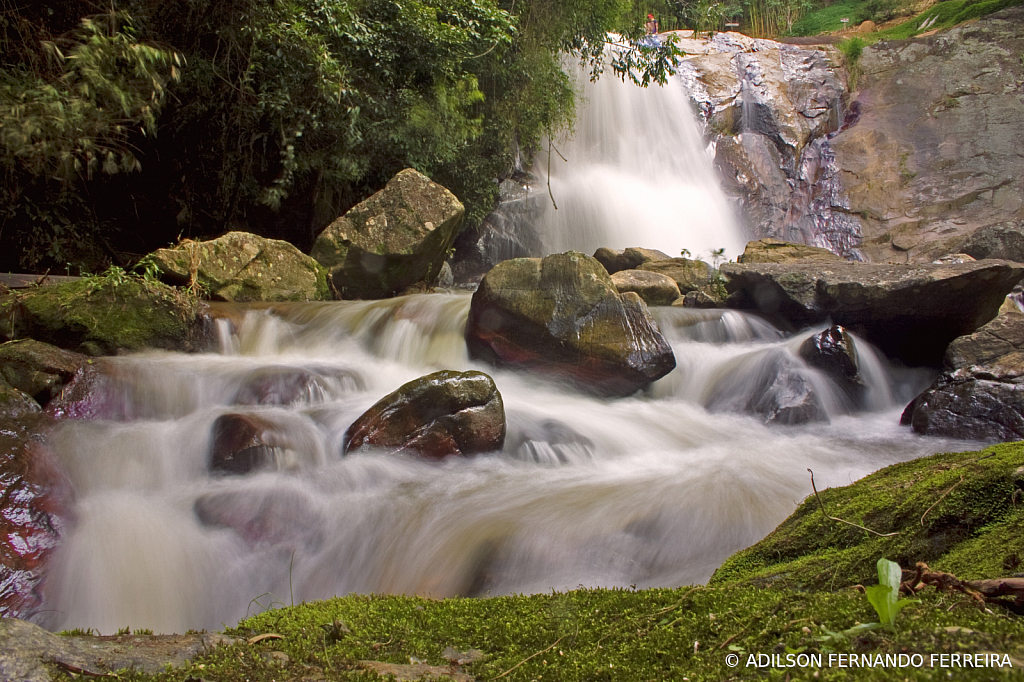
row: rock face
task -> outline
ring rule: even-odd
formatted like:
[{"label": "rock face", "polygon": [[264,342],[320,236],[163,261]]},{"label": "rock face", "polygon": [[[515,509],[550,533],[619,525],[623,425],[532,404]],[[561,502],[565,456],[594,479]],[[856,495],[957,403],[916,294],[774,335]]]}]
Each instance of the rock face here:
[{"label": "rock face", "polygon": [[750,38],[736,33],[717,33],[710,41],[693,39],[691,32],[678,32],[683,38],[680,46],[688,55],[678,70],[714,143],[717,164],[727,192],[740,200],[750,233],[758,237],[771,237],[823,247],[845,256],[855,256],[860,237],[858,224],[849,218],[826,135],[837,131],[848,87],[838,51],[830,47],[805,48]]},{"label": "rock face", "polygon": [[958,246],[978,229],[1024,218],[1024,158],[1020,154],[1020,132],[1024,127],[1021,87],[1024,83],[1024,8],[1018,5],[932,36],[903,41],[884,41],[865,47],[859,61],[859,92],[851,107],[846,126],[831,142],[849,200],[849,215],[860,224],[863,236],[862,251],[872,261],[919,262],[964,249]]},{"label": "rock face", "polygon": [[288,242],[270,239],[244,232],[230,232],[220,238],[202,242],[187,242],[174,248],[157,250],[148,257],[158,268],[165,279],[176,285],[190,284],[193,271],[198,282],[213,300],[241,302],[260,301],[268,302],[326,300],[331,298],[326,281],[326,271],[312,258],[304,254]]},{"label": "rock face", "polygon": [[162,348],[183,351],[198,350],[207,347],[208,341],[198,303],[172,287],[132,277],[115,278],[102,276],[28,290],[0,293],[0,341],[29,337],[88,355],[109,355],[148,348]]},{"label": "rock face", "polygon": [[1019,262],[1024,262],[1024,220],[1019,220],[983,227],[974,232],[958,249],[964,253],[976,259],[994,258]]},{"label": "rock face", "polygon": [[620,294],[630,292],[636,293],[648,306],[662,306],[671,305],[680,295],[679,287],[673,279],[667,275],[659,273],[641,270],[622,270],[611,275],[612,282]]},{"label": "rock face", "polygon": [[912,365],[939,365],[946,347],[955,337],[971,333],[996,315],[1005,297],[1024,275],[1024,266],[1002,261],[986,260],[954,264],[884,265],[848,262],[801,264],[724,264],[721,269],[733,307],[757,309],[768,316],[797,328],[829,319],[863,336],[887,354]]},{"label": "rock face", "polygon": [[65,679],[68,673],[55,674],[53,663],[63,664],[66,670],[84,670],[96,677],[116,677],[108,673],[128,668],[145,673],[154,674],[164,671],[167,666],[180,667],[188,660],[217,646],[232,644],[239,641],[216,633],[177,635],[62,636],[50,632],[34,624],[14,619],[1,619],[0,624],[0,679],[23,682],[49,682],[58,678]]},{"label": "rock face", "polygon": [[413,169],[407,169],[398,173],[383,189],[350,210],[332,223],[318,236],[311,255],[329,270],[335,290],[342,298],[380,298],[392,296],[419,282],[433,283],[441,272],[442,265],[462,225],[464,208],[455,196]]},{"label": "rock face", "polygon": [[466,342],[471,356],[498,365],[537,369],[604,395],[630,395],[671,371],[675,365],[674,355],[642,300],[634,294],[619,294],[603,266],[593,258],[575,251],[539,259],[513,259],[499,264],[486,275],[473,297],[466,329]]},{"label": "rock face", "polygon": [[1006,441],[1024,439],[1024,313],[1004,312],[973,334],[956,339],[950,344],[944,359],[945,370],[935,383],[913,401],[904,412],[902,423],[911,425],[916,433],[959,438]]},{"label": "rock face", "polygon": [[747,264],[762,263],[783,263],[815,261],[820,262],[828,262],[843,261],[841,257],[826,249],[803,244],[792,243],[772,238],[764,238],[759,240],[749,242],[744,251],[737,259],[739,263]]},{"label": "rock face", "polygon": [[505,412],[501,396],[491,378],[479,371],[460,372],[444,370],[421,377],[406,384],[380,400],[356,420],[346,431],[343,452],[350,453],[367,446],[389,449],[396,452],[410,452],[429,459],[442,459],[449,456],[468,456],[501,450],[506,434]]}]

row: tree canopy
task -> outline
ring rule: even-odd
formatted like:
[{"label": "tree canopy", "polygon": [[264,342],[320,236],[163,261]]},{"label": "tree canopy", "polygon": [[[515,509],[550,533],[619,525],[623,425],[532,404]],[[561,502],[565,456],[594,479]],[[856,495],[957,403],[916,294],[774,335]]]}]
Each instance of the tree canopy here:
[{"label": "tree canopy", "polygon": [[114,0],[101,6],[89,0],[51,0],[0,9],[0,158],[0,237],[13,247],[0,256],[5,269],[120,263],[182,237],[204,237],[238,228],[289,240],[307,250],[316,232],[344,210],[377,189],[402,167],[414,167],[450,188],[467,206],[469,222],[479,220],[493,207],[498,180],[514,171],[517,152],[531,151],[545,134],[571,125],[575,106],[572,82],[563,65],[564,54],[588,64],[595,77],[607,69],[643,84],[666,79],[676,53],[672,46],[605,54],[608,31],[618,31],[626,41],[639,39],[643,28],[627,0]]}]

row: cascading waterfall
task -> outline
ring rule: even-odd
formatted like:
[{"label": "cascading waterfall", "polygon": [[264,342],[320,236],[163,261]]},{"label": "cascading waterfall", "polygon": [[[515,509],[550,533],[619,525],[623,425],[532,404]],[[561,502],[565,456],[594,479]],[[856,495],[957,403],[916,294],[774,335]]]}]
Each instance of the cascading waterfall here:
[{"label": "cascading waterfall", "polygon": [[[884,465],[965,444],[920,438],[897,426],[900,407],[929,377],[891,372],[866,343],[857,343],[873,411],[854,413],[824,376],[802,364],[793,350],[811,331],[789,339],[753,315],[732,311],[653,309],[680,365],[645,393],[619,400],[601,400],[531,375],[479,366],[493,376],[505,402],[509,432],[502,453],[433,463],[379,453],[340,456],[344,430],[366,408],[403,383],[439,368],[472,369],[462,338],[470,297],[466,295],[420,295],[375,302],[278,305],[272,310],[229,309],[220,352],[200,355],[157,353],[113,359],[107,392],[124,411],[122,419],[65,422],[49,442],[74,491],[65,538],[50,560],[37,620],[52,628],[90,627],[109,633],[127,625],[162,632],[221,627],[261,608],[353,592],[488,595],[595,586],[672,586],[704,581],[725,557],[770,532],[810,490],[807,468],[813,468],[820,486],[844,485]],[[755,416],[708,409],[709,396],[750,392],[765,357],[787,356],[822,395],[831,423],[773,428]],[[228,412],[257,415],[282,436],[281,469],[243,476],[212,475],[207,466],[213,420]],[[299,367],[319,377],[314,387],[289,405],[238,405],[255,375]]]},{"label": "cascading waterfall", "polygon": [[533,172],[542,177],[535,191],[546,192],[548,180],[553,200],[547,199],[537,228],[546,253],[558,253],[571,249],[591,254],[599,247],[618,249],[637,246],[660,250],[675,257],[685,248],[695,257],[705,257],[722,248],[727,259],[740,255],[747,241],[722,190],[682,83],[674,76],[663,86],[639,87],[608,74],[593,83],[582,70],[576,75],[583,102],[574,133],[554,140],[550,153],[546,147],[538,152]]}]

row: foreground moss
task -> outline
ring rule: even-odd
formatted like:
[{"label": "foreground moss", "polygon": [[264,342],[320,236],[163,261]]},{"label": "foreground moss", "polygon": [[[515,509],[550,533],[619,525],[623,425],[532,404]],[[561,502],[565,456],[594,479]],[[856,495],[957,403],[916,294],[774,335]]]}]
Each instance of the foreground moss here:
[{"label": "foreground moss", "polygon": [[[807,679],[848,680],[880,679],[878,669],[841,667],[835,657],[829,666],[829,654],[921,655],[920,664],[886,671],[908,680],[948,679],[951,670],[962,680],[1000,679],[999,668],[960,668],[942,667],[939,654],[998,653],[1006,671],[1024,665],[1024,621],[1001,613],[985,612],[955,596],[930,594],[901,613],[897,632],[874,631],[853,638],[829,635],[875,618],[865,596],[855,592],[805,594],[786,589],[765,590],[750,586],[642,590],[581,590],[560,594],[432,601],[411,597],[353,596],[270,611],[244,621],[226,634],[253,640],[268,633],[281,636],[217,649],[176,671],[153,675],[120,673],[121,680],[181,682],[188,680],[221,681],[344,680],[377,679],[375,674],[359,667],[361,659],[408,664],[411,658],[453,670],[444,650],[481,650],[485,658],[459,668],[477,679],[538,680],[672,680]],[[747,665],[752,654],[779,655],[784,665],[787,652],[822,656],[822,667],[759,668]],[[737,667],[727,665],[728,653],[739,656]]]},{"label": "foreground moss", "polygon": [[833,590],[853,584],[875,582],[876,559],[884,556],[909,569],[922,560],[934,569],[954,571],[963,580],[1012,574],[1024,556],[1024,506],[1020,499],[1024,481],[1024,442],[997,445],[979,452],[946,453],[890,466],[846,487],[819,491],[828,514],[890,536],[884,537],[824,517],[817,498],[809,496],[785,522],[759,543],[730,557],[711,578],[712,585],[747,579],[759,585],[775,585],[807,590]]}]

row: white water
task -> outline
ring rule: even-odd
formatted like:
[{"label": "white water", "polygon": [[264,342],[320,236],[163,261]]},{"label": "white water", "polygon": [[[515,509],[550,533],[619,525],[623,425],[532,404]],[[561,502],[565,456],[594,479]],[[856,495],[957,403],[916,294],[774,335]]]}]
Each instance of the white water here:
[{"label": "white water", "polygon": [[[239,314],[237,333],[223,337],[223,354],[190,355],[165,353],[115,359],[115,392],[142,417],[133,422],[66,422],[51,442],[75,490],[67,536],[49,565],[38,621],[51,628],[92,627],[108,634],[126,626],[170,633],[192,628],[219,628],[261,608],[353,592],[433,595],[521,593],[589,586],[673,586],[704,581],[726,556],[768,534],[811,490],[806,468],[813,468],[819,488],[844,485],[891,462],[970,445],[923,438],[897,426],[900,408],[928,377],[895,376],[862,344],[861,363],[871,367],[873,413],[851,414],[819,374],[805,370],[830,406],[831,424],[771,428],[753,416],[709,412],[702,404],[723,380],[744,391],[765,356],[791,353],[803,336],[785,340],[765,323],[737,312],[654,309],[680,365],[644,395],[603,401],[527,375],[481,367],[493,376],[504,400],[509,426],[505,449],[491,455],[429,463],[377,453],[340,457],[344,429],[365,409],[404,382],[439,368],[470,369],[462,336],[469,296],[422,295],[384,301],[280,306],[278,315],[263,310]],[[210,475],[205,468],[212,422],[228,410],[260,414],[285,435],[287,470],[232,477]],[[324,376],[322,391],[290,407],[229,406],[248,373],[265,366],[307,367]],[[220,520],[220,526],[204,525],[196,510]]]},{"label": "white water", "polygon": [[537,154],[534,171],[541,179],[538,191],[546,194],[548,178],[554,202],[544,197],[545,210],[538,229],[546,253],[557,253],[572,249],[590,254],[600,247],[619,249],[638,246],[662,251],[676,258],[684,248],[693,256],[709,260],[713,250],[725,248],[725,260],[737,258],[748,242],[721,188],[683,85],[673,77],[664,87],[653,84],[644,89],[608,74],[593,83],[583,74],[577,74],[577,85],[586,104],[581,105],[575,133],[555,139],[549,160],[546,147]]}]

